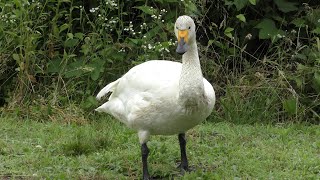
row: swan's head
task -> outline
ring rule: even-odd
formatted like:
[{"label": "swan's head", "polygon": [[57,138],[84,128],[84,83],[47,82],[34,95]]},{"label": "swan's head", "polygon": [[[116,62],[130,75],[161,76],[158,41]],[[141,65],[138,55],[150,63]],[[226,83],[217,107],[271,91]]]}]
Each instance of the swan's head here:
[{"label": "swan's head", "polygon": [[188,46],[196,40],[195,25],[195,24],[192,18],[188,16],[184,15],[185,16],[180,16],[176,21],[174,29],[175,29],[175,34],[178,40],[178,46],[176,50],[177,53],[182,55],[183,54],[188,51]]}]

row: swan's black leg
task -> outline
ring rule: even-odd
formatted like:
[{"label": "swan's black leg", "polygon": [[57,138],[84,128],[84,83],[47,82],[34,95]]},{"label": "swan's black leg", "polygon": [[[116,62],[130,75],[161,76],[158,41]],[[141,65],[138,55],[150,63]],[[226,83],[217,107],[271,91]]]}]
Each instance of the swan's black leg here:
[{"label": "swan's black leg", "polygon": [[147,161],[149,152],[149,150],[146,143],[143,143],[141,146],[142,161],[143,165],[143,180],[149,180],[150,178],[148,170],[148,165]]},{"label": "swan's black leg", "polygon": [[183,173],[184,170],[185,171],[189,171],[188,162],[186,152],[186,144],[185,133],[182,133],[178,135],[179,142],[180,146],[181,158],[181,162],[180,167]]}]

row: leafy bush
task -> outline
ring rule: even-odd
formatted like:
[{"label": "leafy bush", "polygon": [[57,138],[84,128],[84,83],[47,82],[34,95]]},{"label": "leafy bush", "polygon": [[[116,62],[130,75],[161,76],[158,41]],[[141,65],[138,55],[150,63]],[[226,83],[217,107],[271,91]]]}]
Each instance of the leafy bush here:
[{"label": "leafy bush", "polygon": [[[184,0],[130,1],[116,1],[110,0],[92,1],[60,0],[56,2],[50,0],[38,1],[16,0],[17,1],[0,2],[0,60],[0,94],[1,104],[7,103],[7,108],[14,108],[23,104],[34,104],[32,100],[45,99],[45,103],[35,103],[36,105],[45,104],[52,106],[63,106],[74,103],[89,111],[98,105],[93,96],[101,87],[125,73],[130,67],[150,59],[181,59],[174,52],[176,40],[172,31],[175,19],[182,14],[192,15],[196,22],[200,53],[205,77],[214,84],[219,98],[217,114],[219,118],[226,119],[227,107],[246,107],[238,111],[248,112],[248,107],[239,105],[240,99],[236,102],[229,100],[245,96],[251,103],[258,113],[263,100],[270,107],[264,115],[270,121],[286,121],[290,120],[320,122],[320,72],[319,68],[320,60],[320,8],[317,1],[260,0],[242,0],[206,1]],[[258,93],[260,98],[256,99]]]},{"label": "leafy bush", "polygon": [[[275,105],[277,111],[270,111],[269,114],[274,121],[283,120],[300,120],[312,122],[319,122],[320,103],[319,98],[319,87],[320,83],[319,74],[320,70],[319,65],[319,40],[320,14],[319,3],[307,4],[307,2],[291,2],[284,0],[278,0],[258,1],[252,0],[236,1],[225,0],[224,2],[214,1],[206,5],[207,8],[203,9],[198,17],[198,21],[204,24],[202,32],[206,34],[206,40],[202,43],[216,50],[206,53],[207,58],[216,60],[221,69],[215,68],[216,69],[222,71],[216,74],[224,74],[220,80],[218,75],[212,79],[217,79],[224,83],[221,85],[223,88],[231,86],[236,95],[238,90],[246,96],[254,97],[256,93],[264,89],[273,89],[273,95],[264,94],[267,103],[271,100],[271,104]],[[226,98],[233,98],[229,94]],[[277,99],[272,98],[278,95]],[[251,100],[252,104],[254,104],[254,100]],[[227,111],[227,109],[222,109],[222,111]],[[253,90],[248,92],[249,89]]]}]

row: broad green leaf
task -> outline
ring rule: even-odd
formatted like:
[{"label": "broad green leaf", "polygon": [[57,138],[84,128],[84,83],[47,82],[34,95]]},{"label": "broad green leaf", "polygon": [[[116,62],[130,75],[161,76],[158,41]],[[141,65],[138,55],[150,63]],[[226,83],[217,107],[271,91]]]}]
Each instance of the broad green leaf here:
[{"label": "broad green leaf", "polygon": [[244,14],[239,14],[236,16],[240,21],[245,22],[246,22],[246,18],[245,18]]},{"label": "broad green leaf", "polygon": [[67,33],[67,37],[71,39],[73,39],[73,34],[71,33]]},{"label": "broad green leaf", "polygon": [[297,70],[301,72],[305,71],[309,71],[310,68],[302,64],[298,63],[297,66]]},{"label": "broad green leaf", "polygon": [[148,37],[153,37],[157,34],[158,34],[161,29],[160,26],[157,26],[147,32],[145,35],[148,39]]},{"label": "broad green leaf", "polygon": [[66,24],[61,25],[59,28],[59,33],[60,33],[65,30],[69,28],[69,25],[65,23]]},{"label": "broad green leaf", "polygon": [[86,44],[83,44],[81,47],[80,53],[81,51],[84,55],[88,55],[88,54],[90,51],[90,45]]},{"label": "broad green leaf", "polygon": [[277,28],[274,21],[270,19],[266,18],[265,18],[257,25],[254,27],[260,29],[259,34],[259,38],[262,39],[266,39],[273,38],[278,35],[283,35],[285,34],[284,31],[277,29]]},{"label": "broad green leaf", "polygon": [[60,72],[62,68],[61,67],[62,59],[58,59],[60,60],[52,60],[48,62],[47,67],[48,65],[46,72],[49,73],[56,73]]},{"label": "broad green leaf", "polygon": [[155,9],[148,6],[138,6],[133,8],[136,8],[142,11],[147,14],[152,15],[154,15],[156,10]]},{"label": "broad green leaf", "polygon": [[307,58],[308,57],[303,54],[296,54],[294,57],[299,59],[306,60]]},{"label": "broad green leaf", "polygon": [[88,98],[81,104],[83,108],[88,109],[95,107],[99,104],[98,103],[95,97],[91,96],[88,96],[90,97],[86,97]]},{"label": "broad green leaf", "polygon": [[296,8],[297,3],[295,2],[289,2],[285,0],[274,0],[275,3],[280,11],[285,12],[285,13],[298,10],[297,6]]},{"label": "broad green leaf", "polygon": [[186,14],[200,14],[199,10],[198,9],[196,4],[192,1],[185,1],[184,3]]},{"label": "broad green leaf", "polygon": [[103,72],[104,72],[104,65],[106,61],[99,58],[95,58],[90,62],[89,67],[90,67],[94,70],[91,71],[91,75],[90,75],[92,80],[96,81],[100,76],[100,73]]},{"label": "broad green leaf", "polygon": [[232,36],[233,38],[232,33],[225,33],[226,36],[230,38],[232,38]]},{"label": "broad green leaf", "polygon": [[[13,0],[14,4],[18,7],[21,7],[23,5],[21,3],[24,1],[14,0]],[[12,3],[7,3],[10,4]],[[2,1],[1,0],[1,2],[2,2]]]},{"label": "broad green leaf", "polygon": [[83,40],[84,36],[84,34],[82,33],[75,33],[75,37],[81,40]]},{"label": "broad green leaf", "polygon": [[256,5],[256,0],[249,0],[250,4],[255,5]]},{"label": "broad green leaf", "polygon": [[19,61],[20,60],[20,56],[17,54],[13,54],[13,59],[17,61]]},{"label": "broad green leaf", "polygon": [[95,81],[100,77],[100,71],[98,70],[93,70],[91,73],[91,78],[94,82]]},{"label": "broad green leaf", "polygon": [[284,100],[283,103],[283,107],[287,113],[290,113],[288,114],[293,115],[297,113],[297,100],[296,98],[292,98],[290,99]]},{"label": "broad green leaf", "polygon": [[84,64],[83,60],[77,60],[77,61],[70,63],[66,68],[65,72],[63,73],[64,77],[68,78],[73,77],[78,77],[83,75],[88,72],[92,71],[92,68],[90,67],[86,67]]},{"label": "broad green leaf", "polygon": [[229,33],[233,31],[234,29],[235,28],[227,27],[224,32],[227,33]]},{"label": "broad green leaf", "polygon": [[295,25],[297,27],[305,27],[305,20],[301,18],[298,18],[294,19],[291,23]]},{"label": "broad green leaf", "polygon": [[297,87],[301,89],[303,88],[303,81],[304,83],[303,79],[304,81],[303,77],[295,77],[293,78],[296,83]]},{"label": "broad green leaf", "polygon": [[207,47],[209,47],[213,44],[218,47],[222,49],[226,48],[224,47],[226,46],[222,43],[216,40],[209,40],[208,43]]},{"label": "broad green leaf", "polygon": [[218,47],[222,49],[225,49],[226,48],[226,44],[224,43],[222,43],[218,41],[214,41],[213,43]]},{"label": "broad green leaf", "polygon": [[214,40],[209,40],[207,44],[207,47],[211,46],[214,42]]},{"label": "broad green leaf", "polygon": [[129,40],[135,44],[135,45],[140,44],[138,43],[142,40],[138,39],[129,38]]},{"label": "broad green leaf", "polygon": [[79,40],[80,39],[67,39],[64,44],[66,48],[67,47],[74,47],[78,44]]},{"label": "broad green leaf", "polygon": [[225,2],[225,6],[230,7],[234,5],[235,4],[231,1],[227,0],[223,1]]},{"label": "broad green leaf", "polygon": [[227,27],[224,32],[224,33],[227,37],[232,38],[233,36],[231,32],[235,29],[234,28],[228,27]]},{"label": "broad green leaf", "polygon": [[248,0],[234,0],[233,4],[235,5],[238,11],[245,7],[248,3]]},{"label": "broad green leaf", "polygon": [[319,27],[315,28],[315,29],[311,31],[312,33],[320,35],[320,27]]}]

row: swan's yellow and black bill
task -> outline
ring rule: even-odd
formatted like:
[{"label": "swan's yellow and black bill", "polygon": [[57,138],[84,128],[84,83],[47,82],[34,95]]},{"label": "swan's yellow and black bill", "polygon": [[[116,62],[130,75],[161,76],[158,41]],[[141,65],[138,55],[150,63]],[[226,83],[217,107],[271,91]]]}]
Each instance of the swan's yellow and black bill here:
[{"label": "swan's yellow and black bill", "polygon": [[182,40],[181,39],[182,37],[187,44],[188,42],[188,30],[178,30],[178,41]]},{"label": "swan's yellow and black bill", "polygon": [[177,53],[181,55],[185,53],[188,49],[188,30],[178,30],[178,45],[176,51]]}]

